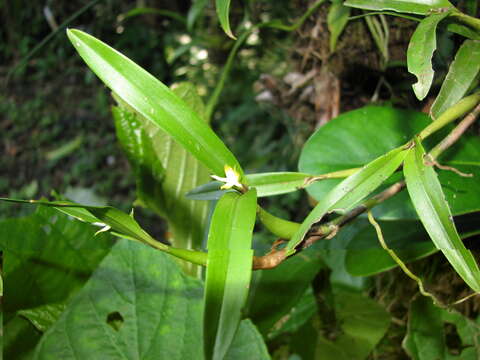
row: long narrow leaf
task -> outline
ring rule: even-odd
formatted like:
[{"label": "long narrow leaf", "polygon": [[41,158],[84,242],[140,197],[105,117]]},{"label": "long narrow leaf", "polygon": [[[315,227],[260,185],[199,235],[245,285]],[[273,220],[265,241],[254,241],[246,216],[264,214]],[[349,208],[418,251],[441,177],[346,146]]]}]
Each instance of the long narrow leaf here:
[{"label": "long narrow leaf", "polygon": [[448,16],[451,12],[447,11],[430,15],[420,22],[410,40],[407,52],[407,57],[408,71],[416,76],[418,80],[417,83],[413,84],[413,89],[417,98],[420,100],[424,99],[428,93],[433,81],[434,73],[432,66],[432,57],[436,47],[436,29],[439,22]]},{"label": "long narrow leaf", "polygon": [[286,251],[287,256],[293,254],[296,248],[302,241],[312,225],[320,221],[328,212],[339,209],[345,209],[350,208],[367,196],[385,181],[400,165],[403,161],[407,151],[400,147],[372,161],[359,171],[344,180],[333,189],[323,198],[319,202],[302,223],[299,229],[287,244]]},{"label": "long narrow leaf", "polygon": [[438,118],[441,114],[460,100],[466,93],[480,70],[480,41],[466,40],[462,45],[456,54],[455,58],[451,65],[437,97],[431,108],[431,114],[433,119]]},{"label": "long narrow leaf", "polygon": [[223,359],[232,341],[241,319],[241,312],[246,300],[251,277],[253,252],[251,248],[253,227],[255,222],[256,206],[256,192],[253,188],[243,195],[236,193],[227,193],[219,201],[213,215],[208,240],[208,256],[205,293],[204,326],[204,332],[205,354],[207,359]]},{"label": "long narrow leaf", "polygon": [[391,10],[399,12],[418,14],[424,15],[428,14],[433,10],[437,10],[452,7],[452,4],[447,0],[431,0],[427,1],[423,0],[348,0],[344,4],[347,6],[370,10],[375,10],[379,11],[384,10]]},{"label": "long narrow leaf", "polygon": [[471,252],[467,250],[462,242],[453,222],[451,213],[443,192],[441,185],[433,168],[425,165],[424,160],[425,152],[420,142],[417,141],[414,149],[410,151],[405,160],[404,171],[408,192],[418,215],[430,237],[438,249],[443,252],[447,259],[457,272],[471,288],[478,292],[480,289],[480,271],[476,262]]},{"label": "long narrow leaf", "polygon": [[67,34],[70,40],[86,63],[108,87],[117,94],[137,112],[166,132],[191,153],[214,173],[218,176],[224,176],[224,166],[227,165],[237,170],[243,178],[243,173],[237,160],[225,145],[209,127],[189,106],[162,83],[128,58],[94,37],[79,30],[68,30]]},{"label": "long narrow leaf", "polygon": [[235,39],[235,37],[232,32],[230,26],[229,18],[230,0],[216,0],[216,9],[219,20],[222,28],[227,35],[232,38]]}]

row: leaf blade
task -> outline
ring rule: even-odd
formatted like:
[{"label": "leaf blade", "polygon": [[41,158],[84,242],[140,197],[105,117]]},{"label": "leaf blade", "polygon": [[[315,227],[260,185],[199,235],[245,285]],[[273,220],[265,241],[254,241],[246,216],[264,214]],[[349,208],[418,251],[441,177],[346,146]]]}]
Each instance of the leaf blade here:
[{"label": "leaf blade", "polygon": [[398,167],[403,161],[406,155],[406,151],[399,147],[380,157],[371,162],[359,171],[344,180],[328,193],[316,206],[302,223],[299,229],[287,244],[286,251],[287,256],[295,253],[295,247],[299,245],[312,225],[321,220],[326,213],[335,209],[342,208],[349,208],[372,192],[388,178]]},{"label": "leaf blade", "polygon": [[441,87],[440,91],[431,108],[431,114],[433,119],[437,118],[446,110],[463,98],[480,70],[480,41],[466,40],[457,52],[454,60],[451,64],[446,77]]},{"label": "leaf blade", "polygon": [[231,30],[230,25],[229,18],[230,0],[216,0],[216,11],[222,28],[227,35],[233,39],[236,39]]},{"label": "leaf blade", "polygon": [[420,22],[410,40],[407,52],[407,59],[408,71],[417,77],[417,82],[413,86],[414,93],[419,100],[423,100],[428,93],[433,81],[434,73],[431,60],[436,47],[436,28],[440,21],[447,17],[450,13],[449,11],[430,15]]},{"label": "leaf blade", "polygon": [[378,11],[387,10],[391,10],[399,12],[410,13],[424,15],[428,14],[432,10],[437,10],[452,7],[452,4],[446,0],[433,0],[428,2],[420,0],[350,0],[345,1],[346,6]]},{"label": "leaf blade", "polygon": [[208,241],[208,256],[205,291],[204,329],[205,358],[222,359],[228,350],[241,318],[241,311],[246,301],[252,270],[253,251],[251,247],[252,235],[256,212],[256,193],[253,189],[242,195],[235,193],[228,193],[223,196],[218,203],[212,218]]},{"label": "leaf blade", "polygon": [[465,248],[456,229],[452,220],[452,216],[436,174],[433,168],[424,164],[424,158],[425,152],[420,142],[416,141],[416,147],[410,151],[405,160],[404,169],[404,173],[408,192],[418,215],[433,242],[440,251],[442,251],[452,266],[467,284],[476,291],[480,291],[480,271],[476,262],[471,252]]},{"label": "leaf blade", "polygon": [[224,176],[224,166],[228,165],[243,174],[242,170],[236,158],[212,130],[185,103],[162,83],[135,63],[120,53],[94,37],[79,30],[67,30],[68,37],[82,58],[104,83],[132,107],[137,112],[170,135],[215,174],[219,176]]}]

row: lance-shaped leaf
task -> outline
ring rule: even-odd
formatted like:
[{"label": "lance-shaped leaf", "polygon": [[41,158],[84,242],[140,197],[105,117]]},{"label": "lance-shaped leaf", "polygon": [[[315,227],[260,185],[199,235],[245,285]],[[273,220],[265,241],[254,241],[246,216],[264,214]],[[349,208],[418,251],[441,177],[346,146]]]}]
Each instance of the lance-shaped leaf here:
[{"label": "lance-shaped leaf", "polygon": [[[170,236],[169,240],[173,246],[185,249],[200,249],[202,244],[209,204],[205,202],[194,201],[185,197],[186,192],[210,179],[208,169],[190,154],[169,135],[129,108],[122,100],[118,99],[120,106],[112,108],[118,138],[135,172],[137,187],[137,197],[145,205],[167,220]],[[194,87],[189,83],[181,83],[173,88],[174,93],[180,97],[206,121],[204,114],[204,106]],[[182,263],[187,271],[192,274],[199,269],[187,263]]]},{"label": "lance-shaped leaf", "polygon": [[436,48],[436,29],[439,22],[448,16],[451,12],[447,11],[447,12],[436,13],[427,17],[420,22],[411,38],[407,52],[407,59],[408,71],[416,76],[418,81],[413,85],[413,89],[417,98],[420,100],[424,99],[428,93],[433,81],[434,73],[432,66],[432,61],[433,54]]},{"label": "lance-shaped leaf", "polygon": [[447,0],[427,0],[429,1],[421,0],[347,0],[344,5],[368,10],[382,11],[383,10],[391,10],[399,12],[418,14],[424,15],[428,14],[433,10],[439,10],[452,7],[452,4]]},{"label": "lance-shaped leaf", "polygon": [[252,189],[242,195],[235,193],[227,193],[219,201],[213,214],[208,240],[208,254],[205,295],[204,322],[204,336],[205,354],[207,359],[223,359],[233,339],[241,318],[241,312],[247,297],[251,277],[253,252],[251,248],[253,227],[255,223],[256,211],[256,191]]},{"label": "lance-shaped leaf", "polygon": [[448,204],[445,199],[440,183],[434,170],[431,166],[426,166],[424,162],[425,152],[421,144],[417,139],[415,148],[409,152],[405,160],[404,171],[407,187],[411,200],[420,219],[432,240],[436,246],[446,257],[457,272],[471,288],[476,291],[480,291],[480,271],[476,262],[471,252],[467,250],[462,242],[453,222],[451,213]]},{"label": "lance-shaped leaf", "polygon": [[288,243],[286,248],[287,256],[293,254],[296,248],[302,241],[312,225],[318,222],[330,211],[342,209],[346,210],[352,207],[361,200],[367,196],[377,188],[400,166],[404,159],[407,151],[400,147],[372,161],[359,171],[344,180],[334,188],[323,198],[319,202],[302,223],[299,229]]},{"label": "lance-shaped leaf", "polygon": [[133,214],[129,215],[115,208],[108,206],[91,206],[83,205],[67,201],[20,200],[4,198],[0,198],[0,200],[11,202],[35,204],[53,207],[58,210],[77,219],[100,227],[99,232],[108,231],[114,235],[147,244],[154,248],[193,263],[201,265],[206,265],[206,253],[184,249],[174,248],[153,239],[134,219]]},{"label": "lance-shaped leaf", "polygon": [[106,85],[116,93],[138,113],[166,132],[214,173],[218,176],[224,176],[224,166],[227,165],[243,174],[238,161],[225,145],[209,127],[189,106],[166,86],[142,68],[120,53],[94,37],[79,30],[68,30],[67,34],[70,40],[86,63]]},{"label": "lance-shaped leaf", "polygon": [[218,17],[222,28],[227,35],[232,38],[235,39],[235,37],[232,32],[230,26],[229,18],[230,0],[216,0],[216,7],[217,15]]},{"label": "lance-shaped leaf", "polygon": [[454,60],[451,64],[447,75],[442,85],[439,93],[431,109],[431,114],[433,119],[437,118],[446,110],[462,99],[472,84],[480,70],[480,41],[466,40],[457,52]]},{"label": "lance-shaped leaf", "polygon": [[335,51],[337,41],[346,25],[348,21],[350,13],[350,8],[345,6],[341,0],[334,0],[330,6],[328,13],[327,20],[328,27],[330,34],[330,50],[331,52]]}]

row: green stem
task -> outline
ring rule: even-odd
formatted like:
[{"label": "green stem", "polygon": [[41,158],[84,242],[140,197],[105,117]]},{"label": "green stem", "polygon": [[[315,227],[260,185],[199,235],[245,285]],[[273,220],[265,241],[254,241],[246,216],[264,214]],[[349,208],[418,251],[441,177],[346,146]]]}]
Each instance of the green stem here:
[{"label": "green stem", "polygon": [[301,17],[301,18],[294,23],[290,25],[286,25],[281,23],[277,20],[275,20],[260,24],[259,27],[268,27],[280,30],[289,32],[294,31],[300,27],[305,21],[309,17],[317,10],[319,6],[323,4],[326,0],[317,0]]},{"label": "green stem", "polygon": [[418,136],[421,141],[453,121],[471,111],[480,101],[480,92],[471,95],[464,98],[448,109],[444,112],[434,121],[420,132]]},{"label": "green stem", "polygon": [[287,220],[282,219],[271,214],[258,205],[257,207],[257,211],[259,219],[267,229],[275,235],[283,239],[290,239],[296,232],[300,226],[300,223],[298,223]]},{"label": "green stem", "polygon": [[451,17],[455,18],[459,22],[464,24],[479,32],[480,32],[480,19],[470,16],[461,12],[457,10],[454,10],[450,16]]}]

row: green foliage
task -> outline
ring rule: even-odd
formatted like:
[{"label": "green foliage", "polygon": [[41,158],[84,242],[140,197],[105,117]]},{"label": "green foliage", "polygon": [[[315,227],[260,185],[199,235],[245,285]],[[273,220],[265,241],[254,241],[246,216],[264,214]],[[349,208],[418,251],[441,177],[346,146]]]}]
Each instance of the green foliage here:
[{"label": "green foliage", "polygon": [[[480,189],[478,185],[480,144],[477,136],[462,134],[479,112],[478,57],[479,20],[456,9],[449,1],[382,0],[334,1],[328,4],[329,51],[333,52],[350,20],[351,7],[374,11],[365,20],[380,54],[380,79],[373,98],[377,99],[383,83],[396,101],[395,90],[385,76],[390,66],[389,28],[385,15],[396,14],[419,23],[411,38],[406,56],[409,71],[418,78],[412,89],[420,101],[441,87],[431,109],[433,121],[425,114],[378,104],[344,113],[318,129],[303,146],[272,153],[271,143],[284,136],[248,124],[242,107],[236,115],[213,116],[225,89],[236,85],[230,80],[243,47],[263,41],[266,32],[297,30],[325,1],[316,1],[291,25],[276,17],[279,5],[257,17],[254,1],[247,4],[235,30],[240,35],[235,42],[224,43],[225,34],[202,36],[193,33],[205,23],[209,9],[207,1],[197,0],[187,12],[137,7],[124,12],[118,23],[152,15],[167,19],[183,30],[163,37],[181,35],[176,47],[167,45],[160,61],[176,75],[167,80],[178,79],[177,70],[195,73],[214,68],[218,76],[205,77],[197,89],[189,81],[170,88],[130,59],[98,39],[80,30],[67,30],[68,39],[89,67],[113,92],[117,105],[112,108],[117,137],[132,169],[136,182],[136,206],[147,208],[168,222],[168,234],[159,241],[131,214],[110,206],[96,206],[67,201],[0,199],[7,202],[37,204],[38,212],[26,218],[2,220],[0,242],[4,258],[6,354],[21,359],[106,359],[129,358],[269,359],[267,343],[276,358],[366,359],[384,341],[392,319],[378,285],[366,277],[397,267],[419,282],[421,295],[427,295],[422,282],[401,262],[412,262],[440,250],[468,287],[480,293],[480,272],[476,260],[461,239],[479,233],[478,224],[468,224],[479,212]],[[403,348],[413,359],[477,358],[476,349],[465,349],[458,357],[449,355],[442,331],[445,322],[456,325],[462,345],[476,342],[477,322],[457,313],[448,313],[421,297],[412,303]],[[444,81],[434,70],[434,52],[445,45],[436,38],[437,29],[455,32],[469,39],[460,45]],[[177,65],[188,51],[199,56],[198,46],[224,53],[225,64],[221,72],[213,61],[206,64],[190,56],[187,70]],[[87,138],[81,134],[46,154],[49,162],[59,162],[78,150]],[[234,38],[230,24],[230,0],[215,1],[219,24],[227,35]],[[241,164],[226,144],[237,150],[252,147],[253,161],[242,165],[262,172],[245,175]],[[223,142],[209,126],[212,118],[221,130],[234,119],[241,131]],[[313,209],[291,203],[305,187],[311,197]],[[284,219],[265,211],[281,204],[296,212],[282,212],[302,222]],[[256,149],[261,148],[283,171],[272,172]],[[288,162],[300,151],[299,172],[293,172]],[[381,220],[377,223],[369,216],[373,228],[360,215],[371,210]],[[36,182],[23,192],[33,198],[37,191]],[[456,128],[450,123],[471,112]],[[331,54],[319,54],[326,67]],[[182,261],[183,269],[167,255],[173,255]],[[245,78],[254,79],[259,73],[250,70]],[[204,105],[198,93],[210,93]],[[468,12],[473,15],[477,7],[468,2]],[[110,234],[120,238],[113,248]],[[260,136],[260,147],[249,138]],[[433,164],[442,169],[437,177]],[[454,47],[446,58],[454,58]],[[276,351],[286,347],[287,355]],[[282,102],[287,96],[275,94]]]}]

